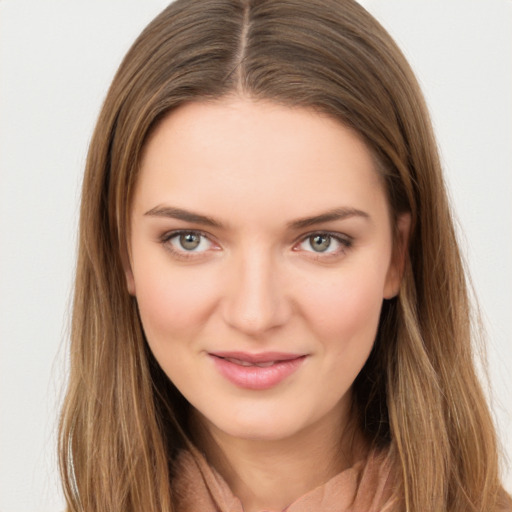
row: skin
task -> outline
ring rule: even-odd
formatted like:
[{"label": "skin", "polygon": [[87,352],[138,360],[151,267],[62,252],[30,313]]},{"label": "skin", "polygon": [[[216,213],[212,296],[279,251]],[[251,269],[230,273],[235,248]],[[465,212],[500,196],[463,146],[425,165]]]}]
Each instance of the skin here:
[{"label": "skin", "polygon": [[[161,367],[192,405],[196,440],[247,510],[280,510],[353,463],[362,453],[359,443],[344,444],[341,439],[350,419],[351,386],[370,353],[376,333],[382,301],[398,294],[402,264],[401,251],[393,249],[392,227],[385,192],[370,152],[358,135],[336,121],[305,109],[287,107],[242,97],[231,97],[216,101],[192,103],[178,108],[163,120],[146,144],[133,202],[128,260],[126,271],[128,290],[136,297],[148,343]],[[220,374],[209,353],[234,350],[254,354],[271,351],[306,355],[296,372],[268,390],[241,389]],[[407,238],[408,220],[404,215],[397,221],[401,240]],[[334,212],[343,216],[306,222],[299,221]],[[178,209],[204,216],[213,222],[190,217],[186,220]],[[199,240],[195,250],[181,244]]]}]

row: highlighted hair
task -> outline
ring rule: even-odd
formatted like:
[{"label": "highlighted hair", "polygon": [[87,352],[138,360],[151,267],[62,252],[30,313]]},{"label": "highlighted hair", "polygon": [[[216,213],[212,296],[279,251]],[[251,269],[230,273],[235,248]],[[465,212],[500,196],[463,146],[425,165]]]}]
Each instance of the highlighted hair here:
[{"label": "highlighted hair", "polygon": [[186,442],[187,404],[158,366],[146,345],[134,298],[128,294],[122,263],[129,234],[129,213],[142,150],[150,132],[164,116],[183,103],[240,94],[321,112],[356,130],[373,153],[384,182],[393,218],[410,211],[412,222],[405,274],[398,297],[384,303],[378,334],[372,354],[353,386],[358,424],[371,444],[391,450],[397,474],[396,497],[403,511],[486,512],[498,510],[498,502],[508,500],[499,481],[497,439],[486,401],[475,373],[468,292],[430,120],[419,86],[405,58],[385,30],[354,0],[177,0],[161,13],[140,35],[122,62],[106,98],[91,143],[83,185],[78,256],[71,337],[71,372],[60,427],[60,463],[69,512],[163,512],[173,511],[172,484],[173,459]]}]

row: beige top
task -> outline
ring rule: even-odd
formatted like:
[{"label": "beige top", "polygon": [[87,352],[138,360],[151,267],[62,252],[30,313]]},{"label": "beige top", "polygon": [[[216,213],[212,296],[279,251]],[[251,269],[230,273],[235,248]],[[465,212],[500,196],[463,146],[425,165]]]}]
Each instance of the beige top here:
[{"label": "beige top", "polygon": [[[396,509],[391,499],[392,487],[391,465],[388,454],[373,452],[366,461],[360,461],[332,478],[324,484],[310,491],[286,507],[282,512],[391,512]],[[177,501],[177,511],[182,512],[243,512],[243,507],[239,499],[233,495],[227,484],[217,471],[209,465],[204,457],[196,450],[183,452],[178,459],[173,487]]]}]

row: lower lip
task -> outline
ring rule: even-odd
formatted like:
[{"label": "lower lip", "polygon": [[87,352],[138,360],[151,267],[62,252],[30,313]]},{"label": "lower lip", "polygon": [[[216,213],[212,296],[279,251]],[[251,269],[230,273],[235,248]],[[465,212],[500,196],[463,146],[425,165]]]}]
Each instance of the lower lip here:
[{"label": "lower lip", "polygon": [[211,356],[217,368],[224,377],[232,383],[239,387],[254,390],[263,390],[272,388],[294,373],[302,364],[307,356],[302,356],[291,360],[279,361],[270,366],[265,367],[253,366],[242,366],[222,358],[211,355]]}]

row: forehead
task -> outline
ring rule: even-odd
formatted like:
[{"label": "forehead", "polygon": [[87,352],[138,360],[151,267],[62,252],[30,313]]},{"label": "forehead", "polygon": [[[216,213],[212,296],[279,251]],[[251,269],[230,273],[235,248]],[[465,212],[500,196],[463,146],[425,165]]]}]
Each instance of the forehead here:
[{"label": "forehead", "polygon": [[215,208],[258,211],[276,205],[291,215],[301,216],[306,209],[346,206],[361,207],[384,202],[384,190],[372,155],[363,140],[353,131],[337,121],[304,108],[292,108],[265,101],[255,101],[244,98],[228,98],[212,102],[189,103],[170,113],[156,128],[147,142],[141,161],[141,171],[136,190],[136,202],[150,208],[160,203],[171,202],[179,207],[202,206]]}]

